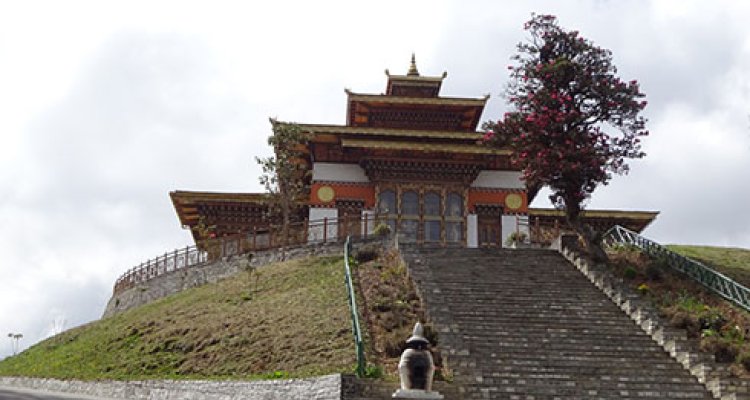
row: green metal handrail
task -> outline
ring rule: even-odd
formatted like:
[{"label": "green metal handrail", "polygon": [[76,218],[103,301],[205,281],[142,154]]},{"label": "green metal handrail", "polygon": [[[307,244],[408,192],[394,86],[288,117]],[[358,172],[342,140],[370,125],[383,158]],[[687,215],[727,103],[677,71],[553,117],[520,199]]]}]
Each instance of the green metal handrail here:
[{"label": "green metal handrail", "polygon": [[621,226],[616,225],[604,234],[604,243],[610,246],[616,243],[636,246],[648,255],[665,260],[668,265],[695,280],[710,290],[750,312],[750,289],[738,283],[725,275],[718,272],[697,261],[676,253],[659,244]]},{"label": "green metal handrail", "polygon": [[356,303],[356,299],[349,260],[351,251],[351,236],[347,236],[345,243],[344,253],[345,275],[345,279],[349,301],[350,311],[352,322],[352,328],[357,356],[356,375],[359,377],[363,377],[365,373],[365,362],[363,338],[359,322],[358,311]]}]

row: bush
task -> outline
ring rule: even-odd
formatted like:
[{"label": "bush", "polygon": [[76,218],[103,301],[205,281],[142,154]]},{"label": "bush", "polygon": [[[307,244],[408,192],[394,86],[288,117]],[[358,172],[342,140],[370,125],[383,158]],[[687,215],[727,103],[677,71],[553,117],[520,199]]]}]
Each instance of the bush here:
[{"label": "bush", "polygon": [[701,326],[698,320],[694,316],[687,312],[683,311],[677,311],[671,316],[669,321],[669,325],[676,328],[685,329],[687,332],[688,337],[697,337],[701,331]]},{"label": "bush", "polygon": [[634,279],[637,275],[637,273],[636,269],[631,266],[629,266],[624,269],[623,274],[624,278],[630,280]]},{"label": "bush", "polygon": [[652,264],[651,264],[646,267],[645,272],[646,278],[651,281],[655,281],[657,282],[662,280],[662,271],[660,267],[660,266]]},{"label": "bush", "polygon": [[381,250],[380,246],[373,244],[368,244],[361,247],[355,251],[353,255],[355,260],[359,263],[362,263],[374,260],[380,256]]},{"label": "bush", "polygon": [[513,231],[507,238],[505,242],[505,244],[509,246],[515,243],[524,243],[528,240],[528,235],[524,232],[517,231]]},{"label": "bush", "polygon": [[741,353],[738,358],[739,363],[746,369],[744,370],[750,371],[750,352],[745,352]]},{"label": "bush", "polygon": [[644,283],[641,283],[637,288],[638,292],[643,295],[647,294],[648,293],[650,289],[648,285]]},{"label": "bush", "polygon": [[391,229],[389,225],[383,222],[380,222],[374,227],[373,232],[375,235],[380,236],[386,236],[390,234],[391,233]]},{"label": "bush", "polygon": [[384,375],[384,371],[382,367],[377,365],[375,365],[369,364],[371,365],[367,365],[364,372],[364,376],[367,378],[378,379],[383,377]]},{"label": "bush", "polygon": [[738,347],[727,340],[723,338],[715,336],[705,337],[701,342],[701,350],[703,350],[714,354],[716,362],[721,363],[729,363],[734,362],[737,358],[739,351]]}]

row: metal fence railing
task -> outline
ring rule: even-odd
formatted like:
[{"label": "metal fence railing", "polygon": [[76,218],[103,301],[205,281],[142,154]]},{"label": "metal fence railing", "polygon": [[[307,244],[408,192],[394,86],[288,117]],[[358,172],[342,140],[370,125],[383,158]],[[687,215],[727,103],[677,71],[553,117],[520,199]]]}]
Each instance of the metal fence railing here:
[{"label": "metal fence railing", "polygon": [[365,373],[365,359],[363,338],[359,322],[358,310],[356,302],[356,294],[354,287],[350,265],[351,245],[351,237],[347,236],[344,249],[345,279],[349,302],[350,312],[352,320],[352,328],[355,345],[357,362],[355,372],[358,377],[363,377]]},{"label": "metal fence railing", "polygon": [[140,264],[128,270],[116,280],[113,291],[115,295],[154,278],[176,270],[203,265],[223,258],[261,250],[266,250],[288,246],[340,242],[348,236],[356,238],[365,238],[371,236],[377,220],[374,215],[357,216],[334,218],[324,218],[316,220],[307,220],[290,224],[288,234],[283,236],[281,226],[256,228],[247,233],[231,235],[202,241],[199,246],[189,246],[169,252]]},{"label": "metal fence railing", "polygon": [[723,274],[714,270],[699,262],[676,253],[659,244],[625,228],[618,225],[610,229],[604,236],[604,241],[606,245],[622,244],[635,246],[650,256],[663,260],[671,267],[697,281],[710,290],[750,312],[750,289],[740,284]]}]

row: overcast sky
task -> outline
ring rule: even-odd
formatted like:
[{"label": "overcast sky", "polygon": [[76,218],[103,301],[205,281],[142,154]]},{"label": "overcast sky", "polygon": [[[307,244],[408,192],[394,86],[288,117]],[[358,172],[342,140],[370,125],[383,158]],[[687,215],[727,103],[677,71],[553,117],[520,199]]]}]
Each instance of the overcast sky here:
[{"label": "overcast sky", "polygon": [[[517,43],[527,37],[521,28],[532,12],[556,14],[564,27],[578,30],[601,47],[610,48],[623,80],[639,79],[650,103],[646,111],[651,135],[645,141],[646,158],[632,163],[632,172],[596,192],[588,208],[662,211],[646,235],[665,243],[708,244],[750,248],[750,177],[750,3],[742,1],[578,1],[500,2],[496,1],[260,2],[127,1],[0,1],[0,358],[12,351],[7,333],[24,333],[23,348],[64,327],[69,328],[100,317],[116,278],[130,267],[166,251],[192,243],[189,234],[181,228],[168,196],[170,190],[261,191],[254,157],[268,155],[269,117],[308,123],[345,123],[345,87],[357,92],[381,93],[386,88],[384,70],[404,74],[413,51],[422,75],[449,73],[442,90],[443,95],[474,97],[492,94],[482,120],[497,119],[506,108],[501,94],[509,76],[506,67]],[[536,206],[549,206],[546,196],[539,196]]]}]

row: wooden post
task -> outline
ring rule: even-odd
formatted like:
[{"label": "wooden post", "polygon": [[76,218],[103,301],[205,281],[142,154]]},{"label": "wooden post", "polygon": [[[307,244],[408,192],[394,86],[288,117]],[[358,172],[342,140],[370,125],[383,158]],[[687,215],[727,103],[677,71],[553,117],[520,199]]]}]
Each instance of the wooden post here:
[{"label": "wooden post", "polygon": [[[348,233],[350,220],[349,216],[346,212],[343,217],[343,223],[344,227],[343,232],[337,232],[337,239],[341,239],[346,237]],[[341,224],[339,222],[339,229],[341,228]]]},{"label": "wooden post", "polygon": [[559,222],[556,218],[554,224],[555,234],[555,238],[559,236],[560,235],[559,228]]},{"label": "wooden post", "polygon": [[324,217],[323,222],[323,243],[326,243],[327,241],[327,233],[328,218],[326,217]]},{"label": "wooden post", "polygon": [[301,221],[303,222],[301,223],[305,224],[305,228],[301,231],[303,231],[302,236],[302,244],[306,244],[309,241],[310,237],[310,220],[305,217],[305,219]]},{"label": "wooden post", "polygon": [[363,223],[364,231],[360,233],[362,234],[360,235],[367,239],[368,235],[368,227],[369,215],[365,213],[363,213],[364,217],[364,225]]},{"label": "wooden post", "polygon": [[257,226],[254,225],[253,227],[253,231],[252,246],[253,250],[257,250]]}]

